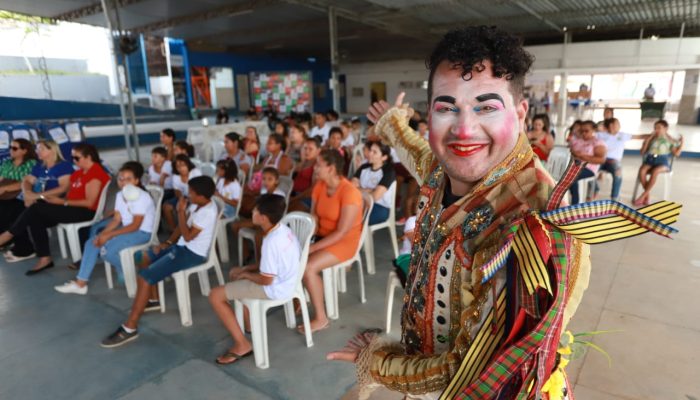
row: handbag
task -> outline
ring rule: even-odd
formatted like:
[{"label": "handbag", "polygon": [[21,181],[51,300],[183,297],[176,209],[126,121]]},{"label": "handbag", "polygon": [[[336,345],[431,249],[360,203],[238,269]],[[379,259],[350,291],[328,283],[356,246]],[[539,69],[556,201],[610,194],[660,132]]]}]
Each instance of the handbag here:
[{"label": "handbag", "polygon": [[[0,195],[0,200],[11,200],[17,198],[17,197],[21,192],[21,188],[16,190],[4,192]],[[3,179],[0,183],[0,187],[17,183],[20,181],[8,179]]]}]

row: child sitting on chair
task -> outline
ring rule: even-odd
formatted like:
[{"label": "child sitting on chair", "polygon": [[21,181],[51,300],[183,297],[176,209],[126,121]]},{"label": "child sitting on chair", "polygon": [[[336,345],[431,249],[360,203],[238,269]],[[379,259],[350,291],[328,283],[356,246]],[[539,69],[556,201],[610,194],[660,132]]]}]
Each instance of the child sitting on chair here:
[{"label": "child sitting on chair", "polygon": [[[286,194],[279,186],[279,172],[274,167],[267,167],[263,170],[262,181],[262,187],[259,195],[272,194],[280,196],[286,201]],[[248,219],[240,219],[232,224],[233,235],[237,237],[241,229],[246,228],[255,228],[255,254],[259,255],[262,241],[262,231],[256,227],[252,220]],[[242,203],[239,215],[250,215],[249,211],[252,207],[248,208],[248,204]],[[248,252],[248,248],[244,242],[243,251],[243,261],[247,260]]]},{"label": "child sitting on chair", "polygon": [[239,299],[265,299],[280,300],[289,298],[293,293],[299,278],[299,261],[301,251],[299,241],[288,227],[280,222],[284,214],[285,205],[284,198],[270,193],[259,196],[252,214],[252,222],[264,232],[265,238],[262,244],[262,253],[259,265],[250,265],[232,268],[229,275],[232,281],[211,291],[209,298],[211,305],[219,318],[234,340],[234,345],[215,360],[222,365],[230,364],[253,353],[251,343],[247,340],[228,301]]},{"label": "child sitting on chair", "polygon": [[216,191],[215,196],[220,198],[225,204],[223,215],[224,218],[234,218],[237,214],[236,209],[241,198],[242,190],[240,183],[238,181],[238,170],[237,165],[233,160],[227,159],[216,162],[216,173],[218,177],[216,185]]},{"label": "child sitting on chair", "polygon": [[208,258],[212,242],[215,238],[216,219],[219,214],[217,205],[211,199],[215,192],[215,185],[211,178],[206,176],[200,176],[189,179],[189,207],[187,197],[180,197],[177,204],[178,226],[167,241],[149,250],[145,254],[139,253],[141,259],[140,266],[149,265],[139,271],[137,281],[137,292],[128,319],[117,330],[102,341],[101,346],[107,348],[117,347],[134,340],[138,337],[138,324],[143,312],[159,309],[160,305],[158,301],[148,299],[154,297],[152,292],[157,288],[158,283],[174,273],[203,264]]}]

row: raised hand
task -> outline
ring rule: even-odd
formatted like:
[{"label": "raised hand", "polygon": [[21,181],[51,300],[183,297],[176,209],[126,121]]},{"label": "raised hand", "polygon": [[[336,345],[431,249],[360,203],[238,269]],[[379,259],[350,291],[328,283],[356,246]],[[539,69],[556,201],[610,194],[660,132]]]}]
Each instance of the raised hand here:
[{"label": "raised hand", "polygon": [[405,92],[401,92],[397,97],[392,107],[387,101],[382,100],[374,103],[370,106],[366,115],[369,120],[376,124],[377,122],[390,108],[395,107],[402,107],[407,109],[409,119],[413,114],[413,109],[409,107],[409,105],[403,103],[405,95]]}]

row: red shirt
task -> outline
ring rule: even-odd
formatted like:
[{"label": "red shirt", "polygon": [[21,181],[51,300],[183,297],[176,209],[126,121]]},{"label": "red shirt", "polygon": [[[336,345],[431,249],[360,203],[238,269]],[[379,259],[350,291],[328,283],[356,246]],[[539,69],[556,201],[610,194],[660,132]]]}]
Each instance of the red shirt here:
[{"label": "red shirt", "polygon": [[300,193],[306,190],[311,187],[314,170],[314,163],[312,165],[306,168],[301,169],[296,175],[294,179],[293,185],[293,189],[295,193]]},{"label": "red shirt", "polygon": [[[100,193],[105,186],[111,179],[99,163],[95,163],[86,173],[81,168],[70,175],[70,187],[66,197],[67,200],[82,200],[86,199],[86,190],[85,190],[87,183],[95,179],[100,180]],[[99,200],[99,196],[89,208],[91,210],[96,211]]]}]

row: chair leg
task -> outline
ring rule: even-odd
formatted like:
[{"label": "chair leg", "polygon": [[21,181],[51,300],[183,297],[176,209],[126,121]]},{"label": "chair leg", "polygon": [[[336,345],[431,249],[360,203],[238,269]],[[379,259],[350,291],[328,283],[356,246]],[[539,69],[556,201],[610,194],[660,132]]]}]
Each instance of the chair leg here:
[{"label": "chair leg", "polygon": [[386,333],[389,334],[391,330],[391,321],[393,306],[393,281],[395,273],[392,270],[389,274],[386,290],[385,299],[385,308],[386,306],[385,313],[386,319],[385,321]]},{"label": "chair leg", "polygon": [[671,200],[672,178],[672,172],[669,172],[661,174],[663,178],[664,182],[663,181],[664,189],[664,200],[669,201]]},{"label": "chair leg", "polygon": [[285,314],[286,326],[290,329],[294,329],[296,326],[296,321],[294,309],[294,304],[293,300],[291,300],[283,305]]},{"label": "chair leg", "polygon": [[81,259],[82,255],[82,251],[81,251],[79,238],[77,230],[71,227],[67,232],[68,240],[68,244],[73,262],[76,262]]},{"label": "chair leg", "polygon": [[240,234],[240,231],[239,234],[237,238],[238,261],[238,266],[243,266],[243,261],[244,263],[243,256],[243,239]]},{"label": "chair leg", "polygon": [[164,286],[164,281],[161,280],[158,284],[158,293],[161,313],[165,313],[166,309],[165,303]]},{"label": "chair leg", "polygon": [[182,325],[188,327],[192,325],[190,295],[188,281],[186,275],[180,272],[172,275],[175,282],[176,289],[181,322]]},{"label": "chair leg", "polygon": [[307,347],[313,347],[313,342],[312,335],[310,327],[310,322],[307,304],[304,300],[303,293],[299,293],[297,298],[298,298],[301,304],[302,319],[304,327],[306,342]]},{"label": "chair leg", "polygon": [[213,262],[216,275],[219,285],[224,285],[225,283],[220,263],[219,264],[218,260],[214,260]]},{"label": "chair leg", "polygon": [[229,262],[229,250],[228,239],[225,225],[220,225],[220,226],[217,232],[217,245],[221,261],[225,263]]},{"label": "chair leg", "polygon": [[59,227],[56,228],[58,238],[61,257],[64,259],[68,258],[68,255],[66,250],[65,237],[65,233],[63,229]]},{"label": "chair leg", "polygon": [[[130,251],[123,251],[120,255],[122,266],[122,271],[124,278],[124,282],[126,289],[127,294],[129,298],[134,298],[136,291],[136,268],[134,262],[133,253]],[[161,304],[163,304],[163,300],[161,299]]]},{"label": "chair leg", "polygon": [[360,286],[360,297],[361,303],[366,303],[365,287],[364,280],[364,275],[363,268],[361,260],[361,256],[357,258],[358,266],[358,274]]},{"label": "chair leg", "polygon": [[348,267],[344,267],[339,269],[338,270],[337,291],[341,293],[346,293],[347,291],[347,269],[351,267],[349,265]]},{"label": "chair leg", "polygon": [[113,289],[112,269],[110,263],[105,261],[104,263],[106,280],[107,282],[108,289]]},{"label": "chair leg", "polygon": [[334,276],[336,273],[336,268],[332,267],[331,268],[327,268],[322,271],[323,284],[324,288],[324,296],[326,312],[328,318],[333,319],[338,319],[338,316],[335,312],[335,307],[334,303],[337,299],[336,277]]},{"label": "chair leg", "polygon": [[208,270],[197,272],[199,280],[200,290],[203,296],[208,296],[210,291],[210,284],[208,274]]},{"label": "chair leg", "polygon": [[266,356],[264,340],[266,332],[263,332],[264,327],[263,323],[264,317],[261,312],[260,302],[256,301],[252,301],[248,303],[251,329],[251,333],[255,363],[258,368],[265,369],[269,367]]},{"label": "chair leg", "polygon": [[638,177],[636,178],[635,179],[635,183],[633,192],[632,201],[635,201],[637,198],[638,191],[640,186],[640,182]]},{"label": "chair leg", "polygon": [[390,223],[388,227],[394,253],[394,258],[398,258],[399,254],[398,243],[398,239],[397,234],[396,227],[394,223]]},{"label": "chair leg", "polygon": [[364,248],[367,266],[367,272],[369,275],[373,275],[376,273],[375,264],[375,259],[373,243],[373,233],[370,229],[365,237]]},{"label": "chair leg", "polygon": [[236,317],[238,323],[240,327],[244,327],[244,307],[243,303],[238,300],[234,300],[234,310]]}]

